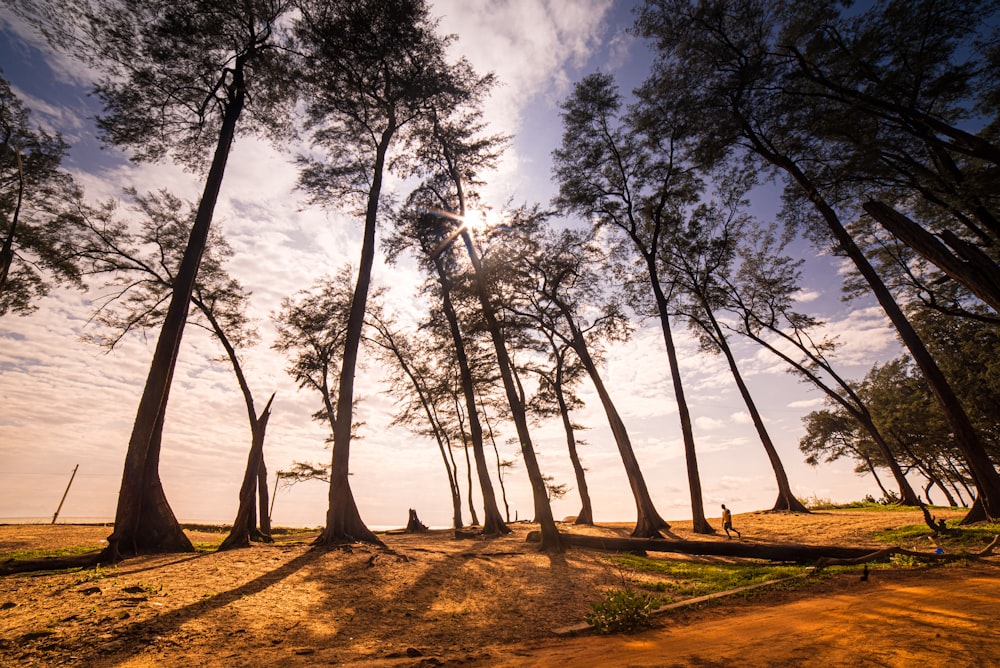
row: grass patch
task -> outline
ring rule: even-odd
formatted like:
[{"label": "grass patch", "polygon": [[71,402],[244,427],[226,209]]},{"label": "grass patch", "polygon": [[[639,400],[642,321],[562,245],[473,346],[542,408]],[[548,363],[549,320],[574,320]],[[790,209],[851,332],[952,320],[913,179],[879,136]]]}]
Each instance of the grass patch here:
[{"label": "grass patch", "polygon": [[1000,531],[1000,524],[983,524],[975,526],[960,526],[961,519],[946,520],[947,533],[934,535],[932,530],[926,524],[908,525],[893,529],[887,529],[875,532],[873,536],[879,541],[894,545],[915,545],[919,547],[926,547],[931,546],[930,538],[933,538],[933,542],[944,549],[966,549],[973,550],[984,548]]},{"label": "grass patch", "polygon": [[79,555],[104,549],[104,545],[97,545],[93,546],[77,546],[49,549],[17,550],[9,552],[0,552],[0,560],[8,560],[12,559],[19,560],[36,559],[50,557],[62,557]]},{"label": "grass patch", "polygon": [[669,592],[673,597],[686,598],[705,595],[801,574],[807,570],[801,566],[781,566],[749,563],[729,564],[711,564],[683,561],[669,561],[624,554],[611,557],[612,563],[636,573],[663,577],[653,583],[636,583],[637,586],[659,592]]}]

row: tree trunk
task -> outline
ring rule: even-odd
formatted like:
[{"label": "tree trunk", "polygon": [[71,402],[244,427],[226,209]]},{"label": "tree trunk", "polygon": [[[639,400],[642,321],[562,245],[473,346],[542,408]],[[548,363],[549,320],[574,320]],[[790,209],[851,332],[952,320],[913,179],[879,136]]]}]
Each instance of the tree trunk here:
[{"label": "tree trunk", "polygon": [[259,504],[259,522],[260,532],[264,535],[270,537],[272,532],[270,521],[269,506],[269,497],[267,485],[267,471],[265,461],[262,453],[258,466],[258,479],[257,483]]},{"label": "tree trunk", "polygon": [[270,536],[266,536],[258,531],[254,519],[256,492],[259,482],[258,472],[263,458],[263,446],[267,423],[274,398],[273,393],[266,406],[255,424],[253,432],[253,440],[248,459],[244,478],[239,495],[239,505],[237,515],[229,534],[217,550],[221,551],[250,546],[251,540],[262,540],[271,541]]},{"label": "tree trunk", "polygon": [[637,509],[637,519],[635,527],[631,535],[635,537],[662,537],[661,530],[670,529],[669,525],[659,514],[654,506],[629,438],[627,431],[589,353],[585,339],[573,321],[565,304],[557,303],[574,336],[571,344],[591,378],[605,411],[626,472]]},{"label": "tree trunk", "polygon": [[494,432],[481,396],[479,396],[479,402],[483,417],[486,424],[496,461],[497,466],[498,482],[501,492],[501,496],[505,509],[504,517],[506,522],[510,522],[509,511],[509,505],[506,494],[503,471],[498,447],[496,441]]},{"label": "tree trunk", "polygon": [[[900,490],[899,496],[902,503],[915,506],[919,504],[917,497],[898,463],[894,454],[874,422],[867,408],[855,391],[828,366],[813,357],[813,361],[821,365],[824,370],[834,378],[843,391],[839,393],[827,385],[813,372],[758,335],[753,333],[747,324],[745,334],[752,340],[758,343],[794,368],[839,404],[853,417],[858,421],[871,437],[891,472]],[[773,332],[795,344],[791,337],[774,327],[767,327]],[[808,351],[800,347],[808,356]]]},{"label": "tree trunk", "polygon": [[692,510],[693,531],[697,534],[712,534],[716,531],[709,523],[705,515],[692,423],[683,388],[676,351],[669,321],[667,300],[661,288],[655,262],[655,256],[646,255],[647,269],[656,302],[667,354],[679,415],[684,446]]},{"label": "tree trunk", "polygon": [[[476,405],[474,382],[457,314],[451,299],[451,284],[439,255],[434,260],[442,295],[442,304],[455,350],[459,368],[460,379],[470,431],[479,484],[483,499],[485,517],[482,529],[483,535],[492,536],[504,535],[511,532],[499,511],[486,460],[483,439],[483,432]],[[478,524],[473,507],[473,525]],[[472,509],[471,479],[469,501]]]},{"label": "tree trunk", "polygon": [[574,523],[580,525],[594,525],[591,500],[589,494],[584,468],[579,457],[575,435],[567,404],[562,390],[562,358],[559,356],[557,364],[559,365],[554,388],[566,437],[568,450],[581,500],[581,508]]},{"label": "tree trunk", "polygon": [[358,541],[381,545],[381,541],[368,528],[362,520],[349,484],[349,460],[353,420],[354,382],[374,261],[377,214],[386,156],[395,128],[390,126],[382,134],[377,150],[368,197],[359,270],[347,326],[337,399],[328,511],[325,528],[313,543],[319,547]]},{"label": "tree trunk", "polygon": [[520,443],[521,451],[525,464],[532,490],[535,519],[541,526],[541,550],[548,552],[559,552],[563,550],[558,530],[555,525],[544,480],[536,458],[528,427],[527,416],[512,375],[512,367],[503,337],[492,306],[482,281],[482,266],[468,230],[463,226],[461,233],[475,273],[475,287],[495,349],[500,372]]},{"label": "tree trunk", "polygon": [[[860,558],[871,554],[876,550],[866,547],[817,546],[813,545],[752,543],[743,541],[729,541],[707,540],[692,541],[643,538],[608,537],[573,534],[561,534],[560,539],[567,545],[625,553],[666,552],[705,556],[718,556],[759,559],[802,563],[815,561],[821,558],[838,558],[845,559]],[[538,541],[537,532],[531,532],[526,539],[530,542]]]},{"label": "tree trunk", "polygon": [[1000,269],[995,262],[976,247],[956,244],[964,257],[957,257],[932,234],[906,216],[881,202],[871,200],[863,205],[865,211],[894,235],[951,278],[964,286],[995,311],[1000,313]]},{"label": "tree trunk", "polygon": [[729,346],[728,341],[708,303],[703,298],[702,305],[711,322],[716,342],[726,359],[738,388],[744,401],[772,467],[778,488],[778,496],[772,509],[774,511],[784,510],[803,513],[810,512],[793,494],[784,468],[776,449],[763,422],[762,418],[737,366],[735,358]]},{"label": "tree trunk", "polygon": [[759,153],[791,176],[799,185],[824,219],[841,250],[847,254],[866,281],[916,363],[920,367],[952,430],[957,444],[963,454],[977,488],[977,503],[963,520],[965,524],[988,519],[1000,520],[1000,477],[960,403],[937,364],[883,282],[841,222],[839,218],[812,183],[790,159],[775,154],[762,145],[752,129],[748,129]]},{"label": "tree trunk", "polygon": [[228,157],[246,95],[243,78],[243,58],[239,57],[234,64],[232,89],[220,130],[220,135],[191,233],[175,281],[167,313],[162,326],[138,409],[128,448],[117,507],[114,531],[108,539],[108,552],[115,558],[126,550],[142,549],[146,551],[193,551],[193,547],[179,526],[163,494],[158,474],[160,435],[172,378],[198,270],[206,244]]},{"label": "tree trunk", "polygon": [[862,456],[867,466],[869,471],[875,480],[885,499],[890,498],[890,493],[883,484],[870,457]]},{"label": "tree trunk", "polygon": [[459,422],[459,430],[462,440],[463,450],[466,460],[467,478],[468,502],[471,518],[471,526],[478,526],[479,522],[475,506],[473,495],[472,464],[469,453],[469,444],[462,417],[462,411],[456,395],[455,399],[456,411]]}]

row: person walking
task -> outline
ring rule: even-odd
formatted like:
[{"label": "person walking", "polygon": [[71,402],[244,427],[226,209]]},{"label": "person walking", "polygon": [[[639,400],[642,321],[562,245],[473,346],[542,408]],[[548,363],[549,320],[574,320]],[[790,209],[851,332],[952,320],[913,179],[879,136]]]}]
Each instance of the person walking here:
[{"label": "person walking", "polygon": [[730,530],[734,531],[741,540],[742,538],[741,533],[732,526],[732,512],[723,504],[721,505],[722,511],[722,523],[728,539],[731,539]]}]

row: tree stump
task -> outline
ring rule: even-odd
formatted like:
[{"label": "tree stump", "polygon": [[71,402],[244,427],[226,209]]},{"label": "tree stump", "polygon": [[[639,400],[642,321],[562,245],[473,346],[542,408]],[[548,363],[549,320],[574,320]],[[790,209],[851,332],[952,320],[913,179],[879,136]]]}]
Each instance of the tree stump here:
[{"label": "tree stump", "polygon": [[429,531],[427,526],[426,526],[419,520],[415,509],[409,509],[409,515],[408,522],[405,529],[406,533],[416,533]]}]

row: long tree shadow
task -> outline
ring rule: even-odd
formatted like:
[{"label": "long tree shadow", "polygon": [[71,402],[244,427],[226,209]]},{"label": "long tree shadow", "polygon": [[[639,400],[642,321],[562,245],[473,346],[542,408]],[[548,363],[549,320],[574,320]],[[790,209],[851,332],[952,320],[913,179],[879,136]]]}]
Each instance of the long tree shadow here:
[{"label": "long tree shadow", "polygon": [[[541,553],[526,544],[509,537],[455,543],[443,536],[440,547],[426,548],[396,544],[392,550],[374,552],[368,560],[358,559],[346,564],[334,579],[327,573],[310,576],[326,599],[322,609],[312,611],[326,622],[323,637],[302,635],[296,640],[301,644],[327,648],[350,645],[379,647],[384,657],[404,655],[412,647],[432,652],[451,647],[455,638],[462,637],[462,643],[482,650],[483,646],[520,640],[524,631],[502,621],[517,616],[518,609],[544,610],[544,602],[565,594],[576,586],[576,570],[569,554],[541,554],[547,562],[525,566],[524,559],[533,559]],[[392,558],[426,564],[411,581],[382,590],[381,586],[396,575],[390,562]],[[545,569],[550,572],[543,584],[526,588],[519,583],[518,572],[524,567]],[[546,618],[527,620],[535,628],[546,629],[559,621]],[[490,589],[488,596],[470,589]],[[345,584],[349,585],[349,599],[343,596]],[[369,624],[372,619],[381,620],[379,625]]]},{"label": "long tree shadow", "polygon": [[157,616],[157,617],[130,625],[119,634],[118,639],[127,641],[128,648],[114,654],[116,660],[131,658],[142,652],[147,646],[141,640],[153,633],[160,635],[177,630],[186,622],[228,605],[245,597],[259,593],[285,579],[321,557],[326,550],[309,549],[273,570],[263,574],[244,584],[224,592],[219,593]]}]

